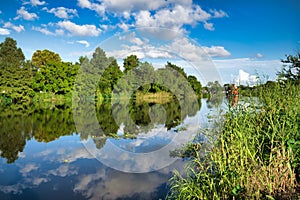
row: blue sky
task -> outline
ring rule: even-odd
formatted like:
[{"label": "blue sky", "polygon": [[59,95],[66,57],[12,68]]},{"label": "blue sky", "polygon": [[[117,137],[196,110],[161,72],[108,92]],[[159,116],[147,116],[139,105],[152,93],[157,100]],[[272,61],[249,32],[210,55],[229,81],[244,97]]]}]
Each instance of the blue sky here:
[{"label": "blue sky", "polygon": [[[0,42],[9,36],[17,40],[18,44],[22,49],[27,59],[30,59],[35,50],[49,49],[60,54],[63,60],[76,62],[80,55],[89,55],[98,46],[102,47],[108,54],[116,57],[121,64],[121,59],[128,54],[135,53],[142,59],[151,60],[160,64],[167,60],[175,59],[175,62],[183,65],[190,74],[196,73],[185,62],[196,66],[204,55],[210,58],[212,63],[224,82],[233,82],[238,80],[245,83],[253,80],[256,74],[269,76],[274,80],[276,71],[281,69],[280,59],[284,58],[285,54],[295,54],[300,48],[300,0],[254,0],[250,1],[242,0],[237,1],[229,0],[151,0],[24,0],[1,0],[0,15]],[[177,55],[177,59],[171,56],[172,52]],[[205,77],[205,70],[200,69]]]}]

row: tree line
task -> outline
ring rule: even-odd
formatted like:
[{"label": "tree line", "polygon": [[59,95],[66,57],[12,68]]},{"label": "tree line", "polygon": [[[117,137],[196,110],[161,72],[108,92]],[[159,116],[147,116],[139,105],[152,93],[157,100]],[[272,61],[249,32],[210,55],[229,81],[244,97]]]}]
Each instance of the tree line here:
[{"label": "tree line", "polygon": [[[13,38],[7,37],[4,42],[0,43],[0,98],[1,104],[25,104],[30,103],[39,96],[46,94],[50,94],[53,96],[61,95],[70,97],[73,91],[82,84],[88,85],[90,81],[96,86],[94,92],[97,98],[110,98],[113,91],[117,93],[123,92],[134,88],[143,93],[156,93],[162,91],[177,93],[184,95],[185,86],[178,82],[178,76],[185,78],[189,85],[198,96],[202,96],[202,86],[195,76],[187,75],[182,68],[169,62],[165,65],[166,69],[175,71],[176,73],[173,77],[173,84],[177,85],[180,91],[172,91],[164,85],[165,83],[163,79],[170,79],[167,74],[163,75],[167,71],[159,70],[155,70],[151,63],[145,62],[141,62],[136,55],[130,55],[123,60],[123,71],[120,67],[114,57],[107,57],[105,51],[98,47],[91,58],[81,56],[76,63],[66,62],[61,59],[60,55],[47,49],[43,50],[38,50],[33,53],[31,60],[26,60],[21,48],[17,47],[17,43]],[[90,77],[78,76],[81,71],[85,71],[85,76],[94,75]],[[157,76],[161,79],[150,79]],[[149,78],[149,83],[142,83],[148,80]],[[75,85],[76,80],[79,84]]]}]

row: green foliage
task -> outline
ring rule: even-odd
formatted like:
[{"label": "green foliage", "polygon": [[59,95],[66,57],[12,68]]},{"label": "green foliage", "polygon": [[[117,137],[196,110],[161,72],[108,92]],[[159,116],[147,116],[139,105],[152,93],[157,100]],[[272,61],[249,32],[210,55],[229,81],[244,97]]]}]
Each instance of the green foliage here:
[{"label": "green foliage", "polygon": [[39,69],[45,66],[50,63],[57,63],[61,62],[61,58],[60,58],[59,54],[58,54],[47,49],[43,50],[38,50],[33,53],[31,61],[34,66]]},{"label": "green foliage", "polygon": [[109,96],[114,89],[114,87],[119,79],[121,78],[122,74],[122,72],[115,59],[113,59],[113,60],[110,64],[106,70],[105,68],[105,70],[100,78],[98,86],[100,91],[102,95]]},{"label": "green foliage", "polygon": [[169,62],[168,61],[165,67],[168,69],[171,69],[175,70],[182,75],[183,75],[183,77],[187,79],[187,74],[185,73],[183,68],[176,66],[176,65]]},{"label": "green foliage", "polygon": [[189,75],[188,77],[188,81],[193,89],[197,95],[201,97],[202,95],[202,86],[200,82],[199,82],[195,76]]},{"label": "green foliage", "polygon": [[72,135],[75,131],[75,125],[73,120],[72,111],[71,107],[64,107],[64,109],[59,109],[55,108],[49,109],[41,109],[35,108],[31,106],[25,109],[21,110],[18,104],[14,104],[9,107],[0,107],[0,156],[7,159],[7,163],[11,163],[15,162],[18,158],[20,152],[23,152],[26,142],[34,138],[40,142],[49,142],[54,140],[62,136],[67,135]]},{"label": "green foliage", "polygon": [[32,88],[37,92],[48,92],[56,94],[66,94],[71,92],[74,84],[78,69],[79,69],[79,65],[70,63],[60,62],[53,62],[45,65],[39,70],[36,73],[33,79]]},{"label": "green foliage", "polygon": [[11,38],[6,38],[4,42],[0,44],[0,96],[1,102],[10,103],[22,103],[29,102],[31,96],[32,98],[33,93],[30,87],[30,83],[32,75],[32,72],[30,63],[24,61],[25,58],[23,54],[21,49],[16,46],[17,45],[16,41]]},{"label": "green foliage", "polygon": [[4,70],[8,71],[13,72],[16,70],[14,69],[18,69],[23,65],[25,58],[25,57],[22,51],[22,49],[17,47],[17,42],[13,39],[9,37],[7,37],[4,42],[0,43],[0,67],[1,71]]},{"label": "green foliage", "polygon": [[295,103],[295,99],[299,99],[300,95],[298,87],[292,83],[287,82],[283,87],[280,83],[270,84],[259,87],[259,102],[262,104],[258,107],[257,101],[249,102],[248,107],[239,104],[233,108],[226,114],[224,123],[217,129],[219,133],[219,138],[215,140],[209,152],[201,156],[199,152],[195,155],[186,170],[186,178],[182,177],[179,173],[176,173],[171,180],[171,189],[170,198],[181,199],[252,199],[271,198],[275,199],[290,198],[298,198],[296,191],[297,183],[299,183],[300,167],[299,156],[300,158],[300,132],[300,105]]},{"label": "green foliage", "polygon": [[128,56],[128,57],[124,59],[123,65],[124,69],[124,73],[126,73],[131,70],[138,67],[140,63],[139,60],[136,55],[132,55]]},{"label": "green foliage", "polygon": [[285,60],[283,60],[281,61],[285,64],[281,72],[279,73],[278,74],[280,79],[288,80],[296,82],[299,84],[300,82],[300,51],[298,54],[294,56],[292,55],[288,55]]}]

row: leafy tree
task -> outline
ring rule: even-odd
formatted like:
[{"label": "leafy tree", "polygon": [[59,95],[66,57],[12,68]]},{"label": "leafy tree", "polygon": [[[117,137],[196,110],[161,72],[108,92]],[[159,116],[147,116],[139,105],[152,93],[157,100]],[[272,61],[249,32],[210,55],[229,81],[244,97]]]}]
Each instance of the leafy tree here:
[{"label": "leafy tree", "polygon": [[6,38],[4,42],[0,43],[0,67],[1,71],[3,70],[11,72],[17,71],[15,70],[18,69],[23,65],[25,61],[25,57],[22,51],[22,49],[17,47],[17,42],[13,39],[9,37],[7,38]]},{"label": "leafy tree", "polygon": [[166,69],[171,69],[175,70],[180,73],[180,74],[184,76],[184,78],[187,78],[187,74],[185,73],[183,68],[176,66],[176,65],[169,62],[167,62]]},{"label": "leafy tree", "polygon": [[124,69],[124,73],[126,73],[131,70],[138,67],[140,63],[139,60],[136,55],[132,55],[128,56],[128,57],[124,59],[123,65]]},{"label": "leafy tree", "polygon": [[33,65],[39,69],[46,65],[46,64],[56,62],[61,62],[61,58],[58,54],[47,49],[43,50],[38,50],[33,53],[32,58],[31,60]]},{"label": "leafy tree", "polygon": [[68,62],[52,62],[54,63],[49,63],[47,64],[37,72],[33,80],[33,84],[32,85],[33,89],[37,92],[43,91],[44,92],[51,92],[57,94],[66,94],[71,92],[73,88],[76,76],[79,68],[78,64],[73,65],[72,63]]},{"label": "leafy tree", "polygon": [[120,68],[117,63],[116,59],[113,59],[113,60],[109,66],[103,73],[99,81],[99,88],[102,95],[111,95],[109,94],[113,91],[114,87],[119,79],[122,75],[122,70],[121,72]]},{"label": "leafy tree", "polygon": [[1,99],[9,99],[10,102],[26,102],[30,100],[29,98],[32,94],[30,86],[30,81],[32,74],[31,66],[29,62],[25,62],[25,58],[23,53],[21,49],[17,47],[17,43],[14,39],[10,38],[6,38],[4,42],[0,44],[0,85]]},{"label": "leafy tree", "polygon": [[299,82],[300,80],[300,51],[298,54],[294,56],[292,55],[288,55],[285,60],[283,60],[281,61],[285,64],[281,72],[279,73],[278,74],[280,79],[285,79],[293,81],[295,81]]},{"label": "leafy tree", "polygon": [[188,81],[193,89],[197,95],[201,95],[202,93],[202,86],[200,82],[199,82],[195,76],[190,75],[189,77],[188,75]]}]

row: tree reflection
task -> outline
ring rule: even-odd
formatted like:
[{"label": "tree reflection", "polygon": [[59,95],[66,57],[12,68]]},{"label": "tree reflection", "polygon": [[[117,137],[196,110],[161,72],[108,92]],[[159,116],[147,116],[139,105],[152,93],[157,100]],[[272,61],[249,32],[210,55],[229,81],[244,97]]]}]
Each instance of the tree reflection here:
[{"label": "tree reflection", "polygon": [[72,117],[72,112],[71,108],[62,110],[63,109],[41,110],[37,109],[37,110],[32,109],[26,110],[16,110],[13,108],[5,107],[1,108],[0,123],[0,156],[7,159],[7,163],[12,163],[18,159],[19,153],[23,151],[27,141],[33,138],[40,142],[49,142],[57,139],[62,136],[67,135],[73,134],[75,131],[75,126]]},{"label": "tree reflection", "polygon": [[[179,101],[175,98],[170,101],[161,103],[153,102],[137,102],[133,97],[129,102],[123,101],[112,104],[111,101],[104,102],[95,109],[95,107],[89,112],[81,112],[87,115],[83,117],[85,130],[80,132],[80,137],[82,140],[92,137],[95,144],[98,149],[102,148],[105,144],[107,138],[112,137],[135,138],[140,132],[147,133],[153,129],[155,125],[162,124],[169,130],[178,125],[188,116],[194,116],[200,108],[197,102],[193,104],[186,102],[187,107],[181,108]],[[71,106],[60,106],[60,108],[54,106],[52,109],[46,109],[30,107],[26,108],[12,107],[0,107],[0,156],[6,159],[8,164],[15,162],[18,158],[19,153],[23,151],[28,140],[34,139],[39,142],[50,142],[56,140],[60,137],[76,133],[76,129],[73,117],[73,112]],[[96,109],[96,117],[101,128],[101,131],[94,131],[93,123],[89,124],[85,123],[91,121],[95,114]],[[118,132],[122,126],[123,135],[119,137]]]}]

